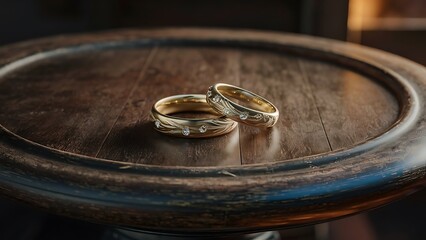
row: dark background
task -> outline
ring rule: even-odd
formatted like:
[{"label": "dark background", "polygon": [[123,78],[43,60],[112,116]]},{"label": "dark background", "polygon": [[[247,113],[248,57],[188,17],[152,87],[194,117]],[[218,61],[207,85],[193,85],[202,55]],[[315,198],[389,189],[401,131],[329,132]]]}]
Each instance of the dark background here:
[{"label": "dark background", "polygon": [[244,0],[110,0],[16,0],[12,1],[2,0],[0,4],[0,44],[2,44],[55,34],[95,31],[117,28],[148,28],[170,26],[188,26],[211,27],[242,28],[261,29],[311,34],[345,40],[348,2],[344,0]]},{"label": "dark background", "polygon": [[[142,0],[0,0],[0,46],[20,41],[60,34],[100,31],[121,28],[198,27],[244,28],[299,33],[354,42],[386,50],[409,58],[422,64],[426,64],[426,32],[421,21],[416,20],[426,18],[426,5],[424,0],[385,0],[374,2],[381,7],[376,17],[381,21],[365,23],[363,28],[348,27],[348,23],[351,18],[353,4],[362,0],[283,0],[161,0],[154,1]],[[426,192],[422,191],[403,200],[369,212],[322,225],[284,232],[286,239],[311,239],[314,231],[328,230],[327,239],[385,239],[389,240],[426,239],[426,232],[423,228],[426,224],[424,217],[426,213]],[[25,240],[34,239],[46,240],[51,239],[100,239],[104,230],[103,226],[78,221],[49,214],[0,197],[0,240],[19,239]],[[389,26],[388,22],[394,23],[393,18],[403,21],[404,17],[417,24],[396,24]],[[365,5],[365,10],[373,6]]]}]

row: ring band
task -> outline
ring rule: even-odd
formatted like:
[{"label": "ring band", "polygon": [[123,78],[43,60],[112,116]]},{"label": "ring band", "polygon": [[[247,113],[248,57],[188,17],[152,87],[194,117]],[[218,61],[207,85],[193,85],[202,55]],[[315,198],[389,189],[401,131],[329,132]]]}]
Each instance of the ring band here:
[{"label": "ring band", "polygon": [[[154,123],[156,130],[164,134],[188,138],[202,138],[218,136],[228,133],[236,127],[238,123],[222,115],[220,115],[209,106],[206,101],[206,96],[203,94],[187,94],[183,95],[177,95],[164,98],[156,102],[153,106],[151,112],[151,119]],[[168,114],[178,113],[180,112],[201,112],[213,114],[217,116],[217,118],[187,118],[172,116]]]},{"label": "ring band", "polygon": [[[258,127],[272,127],[277,122],[279,115],[279,111],[271,102],[260,96],[247,90],[232,85],[221,83],[217,83],[209,88],[206,98],[209,105],[218,112],[235,121]],[[230,99],[235,99],[235,101],[231,101]],[[246,106],[239,104],[240,102]]]}]

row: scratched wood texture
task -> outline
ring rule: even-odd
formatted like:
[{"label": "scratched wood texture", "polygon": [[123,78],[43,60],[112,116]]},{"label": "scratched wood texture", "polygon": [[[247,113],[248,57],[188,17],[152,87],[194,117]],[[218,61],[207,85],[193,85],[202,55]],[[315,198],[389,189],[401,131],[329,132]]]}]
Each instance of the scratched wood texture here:
[{"label": "scratched wood texture", "polygon": [[[313,155],[351,147],[384,132],[398,118],[399,108],[395,98],[387,89],[368,77],[341,66],[288,54],[263,50],[212,46],[168,46],[113,48],[72,53],[45,58],[17,69],[0,79],[0,123],[8,129],[23,137],[46,146],[74,153],[114,160],[155,165],[178,166],[224,166],[279,161]],[[238,128],[228,135],[207,139],[186,139],[164,136],[154,131],[148,117],[151,106],[158,99],[172,95],[186,93],[205,93],[208,87],[218,81],[241,86],[268,98],[279,108],[281,114],[277,125],[271,129],[260,129],[240,124]]]}]

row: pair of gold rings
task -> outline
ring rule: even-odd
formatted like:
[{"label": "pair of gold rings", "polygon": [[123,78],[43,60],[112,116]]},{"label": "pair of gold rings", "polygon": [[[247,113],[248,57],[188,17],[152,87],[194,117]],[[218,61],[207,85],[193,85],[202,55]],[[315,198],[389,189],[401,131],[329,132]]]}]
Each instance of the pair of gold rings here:
[{"label": "pair of gold rings", "polygon": [[[230,132],[237,126],[238,122],[257,127],[271,127],[277,122],[279,115],[278,109],[268,100],[256,94],[242,88],[227,84],[221,83],[217,83],[209,88],[206,95],[202,94],[191,94],[177,95],[164,98],[156,102],[153,106],[151,112],[151,118],[157,131],[169,135],[190,138],[201,138],[219,136]],[[181,112],[200,112],[214,114],[214,118],[186,118],[171,115]]]}]

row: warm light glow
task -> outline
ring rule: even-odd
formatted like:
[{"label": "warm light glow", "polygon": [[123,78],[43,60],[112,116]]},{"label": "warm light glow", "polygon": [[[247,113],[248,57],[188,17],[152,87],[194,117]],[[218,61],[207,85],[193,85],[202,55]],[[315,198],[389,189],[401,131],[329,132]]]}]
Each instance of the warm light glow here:
[{"label": "warm light glow", "polygon": [[350,0],[349,10],[348,25],[348,40],[354,42],[360,42],[361,36],[361,31],[365,25],[370,25],[370,22],[373,21],[377,17],[383,3],[382,0]]},{"label": "warm light glow", "polygon": [[[408,15],[406,10],[402,9],[398,13],[398,9],[394,10],[399,14],[395,15],[383,14],[383,9],[389,4],[390,0],[350,0],[349,5],[348,28],[348,41],[360,43],[362,31],[375,30],[426,30],[426,17],[420,17],[419,13]],[[412,5],[410,9],[414,9]]]},{"label": "warm light glow", "polygon": [[348,25],[348,28],[352,30],[362,30],[364,25],[369,25],[369,22],[374,21],[378,16],[383,3],[382,0],[377,0],[373,1],[369,0],[350,0]]}]

